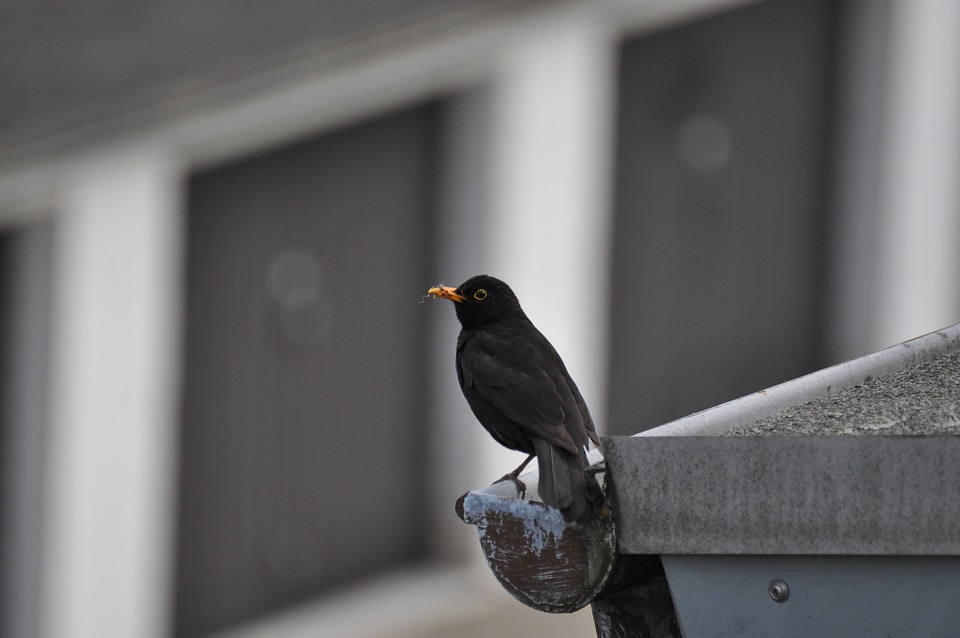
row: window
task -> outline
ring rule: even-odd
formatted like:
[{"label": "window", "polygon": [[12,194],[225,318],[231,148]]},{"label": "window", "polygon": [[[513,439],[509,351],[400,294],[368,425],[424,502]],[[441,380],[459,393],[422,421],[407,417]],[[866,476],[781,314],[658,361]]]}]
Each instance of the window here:
[{"label": "window", "polygon": [[416,303],[426,283],[430,255],[438,105],[428,104],[193,176],[189,183],[186,350],[182,435],[176,636],[198,636],[389,567],[425,557],[423,494],[425,418],[424,321]]},{"label": "window", "polygon": [[832,3],[783,0],[763,3],[627,42],[621,52],[613,275],[609,406],[611,433],[631,434],[816,369],[822,364],[823,237],[828,147],[827,106],[831,77]]}]

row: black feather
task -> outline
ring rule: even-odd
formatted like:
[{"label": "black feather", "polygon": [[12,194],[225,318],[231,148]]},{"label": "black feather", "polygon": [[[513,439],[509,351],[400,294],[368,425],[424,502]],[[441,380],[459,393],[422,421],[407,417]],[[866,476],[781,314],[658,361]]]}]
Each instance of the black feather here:
[{"label": "black feather", "polygon": [[584,519],[602,498],[602,493],[593,476],[585,474],[588,466],[585,450],[591,440],[599,447],[595,426],[584,400],[556,350],[527,317],[510,287],[496,278],[481,275],[470,279],[456,289],[454,301],[457,315],[462,327],[457,343],[456,366],[461,389],[474,414],[496,441],[509,448],[537,456],[539,469],[538,494],[543,502],[562,511],[567,521]]}]

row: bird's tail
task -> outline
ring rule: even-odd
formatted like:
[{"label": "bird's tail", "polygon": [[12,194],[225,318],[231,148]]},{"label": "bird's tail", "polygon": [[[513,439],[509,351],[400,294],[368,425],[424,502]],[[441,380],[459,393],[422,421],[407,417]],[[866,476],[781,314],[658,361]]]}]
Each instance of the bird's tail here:
[{"label": "bird's tail", "polygon": [[580,449],[578,454],[574,454],[565,449],[557,447],[542,439],[534,438],[534,447],[538,459],[539,473],[538,495],[544,503],[561,511],[566,521],[571,522],[583,520],[592,512],[594,505],[602,504],[603,494],[595,476],[587,474],[588,463],[584,449]]}]

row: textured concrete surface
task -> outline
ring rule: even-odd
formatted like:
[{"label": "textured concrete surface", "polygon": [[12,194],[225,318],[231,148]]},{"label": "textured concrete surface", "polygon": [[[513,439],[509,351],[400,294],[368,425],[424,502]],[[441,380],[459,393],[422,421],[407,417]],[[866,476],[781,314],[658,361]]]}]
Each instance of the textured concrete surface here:
[{"label": "textured concrete surface", "polygon": [[687,436],[720,435],[753,422],[768,418],[807,402],[904,371],[916,368],[950,353],[960,351],[960,323],[893,346],[872,354],[832,366],[688,416],[641,433],[636,436]]},{"label": "textured concrete surface", "polygon": [[884,377],[867,380],[863,383],[789,408],[769,417],[760,419],[728,431],[726,435],[860,435],[883,434],[887,435],[960,434],[960,352],[952,352],[923,364]]}]

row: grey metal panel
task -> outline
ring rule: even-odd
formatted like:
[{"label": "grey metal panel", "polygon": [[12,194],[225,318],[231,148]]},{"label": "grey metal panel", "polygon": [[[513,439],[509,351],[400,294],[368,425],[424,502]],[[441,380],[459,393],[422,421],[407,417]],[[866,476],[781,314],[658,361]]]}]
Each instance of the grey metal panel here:
[{"label": "grey metal panel", "polygon": [[[960,557],[745,556],[668,556],[662,559],[684,638],[727,636],[775,636],[782,637],[841,636],[847,638],[956,636],[960,627]],[[768,592],[771,581],[781,578],[789,587],[789,596],[782,602],[775,602]]]},{"label": "grey metal panel", "polygon": [[761,437],[612,437],[604,441],[616,515],[619,547],[622,553],[651,554],[853,554],[960,555],[960,437],[863,436]]},{"label": "grey metal panel", "polygon": [[912,367],[921,365],[945,354],[960,350],[960,323],[891,347],[876,353],[824,369],[683,418],[642,433],[638,436],[675,436],[720,434],[754,420],[767,417],[788,408],[864,382],[869,379],[876,379]]}]

